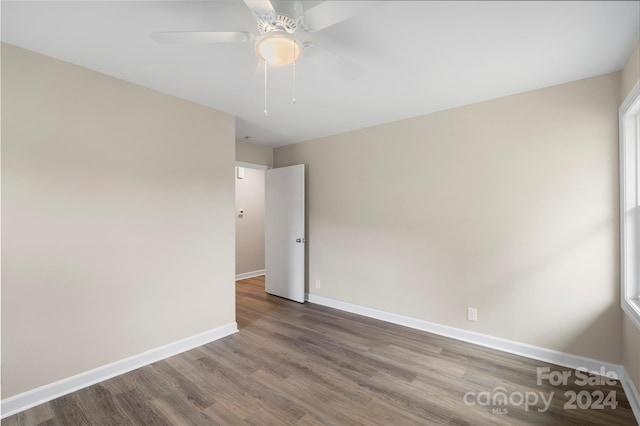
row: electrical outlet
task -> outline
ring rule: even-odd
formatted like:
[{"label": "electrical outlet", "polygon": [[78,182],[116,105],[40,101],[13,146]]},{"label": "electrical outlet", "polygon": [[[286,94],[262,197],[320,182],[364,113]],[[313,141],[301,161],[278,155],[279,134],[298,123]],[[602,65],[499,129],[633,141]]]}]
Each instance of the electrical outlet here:
[{"label": "electrical outlet", "polygon": [[315,287],[316,289],[320,289],[321,287],[321,282],[320,280],[316,280],[315,283]]},{"label": "electrical outlet", "polygon": [[476,308],[468,307],[468,312],[467,317],[469,321],[474,321],[474,322],[478,320],[478,313]]}]

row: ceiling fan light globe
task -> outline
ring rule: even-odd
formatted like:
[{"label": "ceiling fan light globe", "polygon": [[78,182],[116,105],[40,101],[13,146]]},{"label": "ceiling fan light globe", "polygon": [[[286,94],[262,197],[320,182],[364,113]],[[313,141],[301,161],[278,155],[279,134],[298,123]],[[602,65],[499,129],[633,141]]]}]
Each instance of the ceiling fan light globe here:
[{"label": "ceiling fan light globe", "polygon": [[269,35],[260,40],[256,46],[256,50],[260,58],[261,58],[269,64],[272,65],[280,66],[289,64],[295,61],[300,55],[302,49],[298,41],[287,35]]}]

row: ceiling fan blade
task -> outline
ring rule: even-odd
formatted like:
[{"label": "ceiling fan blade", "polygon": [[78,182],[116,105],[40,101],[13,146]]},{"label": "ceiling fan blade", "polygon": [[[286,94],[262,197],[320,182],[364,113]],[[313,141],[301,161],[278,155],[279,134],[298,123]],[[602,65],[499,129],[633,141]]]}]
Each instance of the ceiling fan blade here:
[{"label": "ceiling fan blade", "polygon": [[303,43],[304,49],[303,54],[304,59],[313,64],[339,74],[344,78],[348,80],[354,80],[363,74],[364,70],[361,66],[338,55],[328,50],[310,42]]},{"label": "ceiling fan blade", "polygon": [[154,32],[150,33],[150,37],[157,42],[162,43],[220,43],[245,42],[253,40],[253,34],[246,32],[218,32],[196,31],[169,31],[167,32]]},{"label": "ceiling fan blade", "polygon": [[295,20],[302,15],[304,10],[303,5],[301,0],[270,0],[272,5],[275,10],[277,14],[281,14]]},{"label": "ceiling fan blade", "polygon": [[276,17],[276,12],[273,5],[270,0],[244,0],[244,2],[248,8],[252,11],[257,20],[269,20]]},{"label": "ceiling fan blade", "polygon": [[355,1],[343,0],[329,0],[323,2],[304,13],[304,22],[309,32],[319,31],[360,14],[379,4],[384,3],[384,1],[363,1],[359,0]]}]

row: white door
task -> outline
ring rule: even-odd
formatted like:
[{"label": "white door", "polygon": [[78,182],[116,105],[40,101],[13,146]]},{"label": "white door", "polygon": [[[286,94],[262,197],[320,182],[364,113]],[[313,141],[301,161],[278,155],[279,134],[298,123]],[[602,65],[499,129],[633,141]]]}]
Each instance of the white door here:
[{"label": "white door", "polygon": [[266,170],[265,213],[265,264],[266,274],[265,289],[267,293],[304,303],[305,259],[305,212],[304,183],[305,165],[299,165]]}]

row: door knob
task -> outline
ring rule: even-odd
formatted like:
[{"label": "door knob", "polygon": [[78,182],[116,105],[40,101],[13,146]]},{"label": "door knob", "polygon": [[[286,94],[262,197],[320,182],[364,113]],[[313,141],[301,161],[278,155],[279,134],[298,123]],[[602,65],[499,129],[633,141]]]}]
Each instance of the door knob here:
[{"label": "door knob", "polygon": [[305,241],[305,239],[303,238],[297,238],[296,241],[298,243],[304,243]]}]

